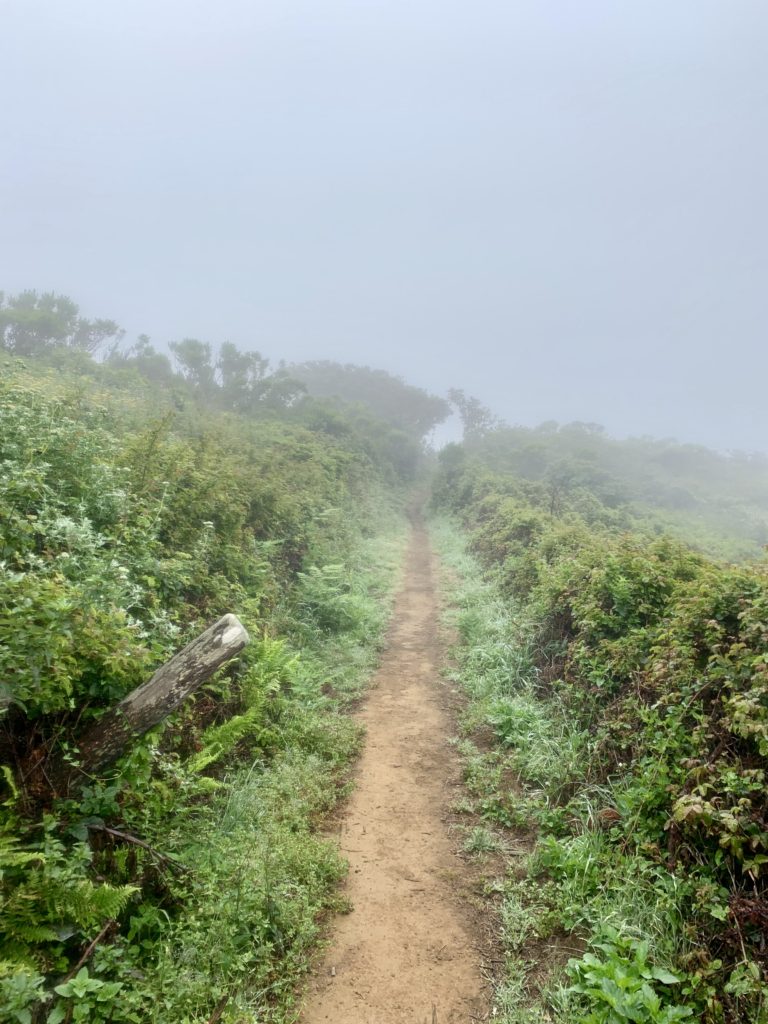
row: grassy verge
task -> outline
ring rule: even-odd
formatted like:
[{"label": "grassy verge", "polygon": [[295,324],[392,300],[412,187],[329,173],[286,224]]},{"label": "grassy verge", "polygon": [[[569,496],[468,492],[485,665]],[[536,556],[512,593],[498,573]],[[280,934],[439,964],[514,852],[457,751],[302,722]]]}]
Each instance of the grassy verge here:
[{"label": "grassy verge", "polygon": [[[230,1022],[290,1019],[294,988],[345,865],[317,835],[317,824],[343,789],[345,769],[360,740],[346,712],[365,684],[383,635],[402,545],[401,486],[386,466],[373,461],[352,426],[339,436],[292,421],[292,410],[258,419],[194,407],[156,408],[148,396],[64,374],[54,388],[48,370],[17,364],[0,390],[0,1019],[26,1024],[84,1021]],[[48,769],[60,759],[78,762],[82,732],[189,640],[226,611],[241,617],[252,642],[162,725],[134,741],[120,760],[65,786]]]},{"label": "grassy verge", "polygon": [[[276,750],[268,760],[256,760],[222,780],[213,800],[196,809],[189,802],[163,833],[163,848],[190,869],[179,881],[179,895],[190,910],[157,928],[157,908],[152,909],[151,929],[157,930],[151,949],[141,948],[139,968],[145,977],[129,993],[136,998],[139,1020],[152,1006],[152,1019],[159,1023],[206,1021],[214,1007],[224,1005],[222,1022],[283,1021],[294,1018],[296,984],[318,940],[322,914],[338,905],[337,885],[347,869],[334,844],[316,834],[318,824],[345,791],[346,769],[360,744],[360,732],[344,711],[364,688],[377,656],[387,620],[402,547],[401,530],[361,544],[352,565],[346,565],[343,596],[332,578],[310,579],[284,625],[287,639],[278,650],[283,682],[265,718]],[[327,622],[329,615],[339,616],[341,621]],[[104,952],[114,958],[115,946]]]},{"label": "grassy verge", "polygon": [[[404,543],[402,519],[390,513],[375,537],[359,541],[343,565],[307,573],[264,636],[252,644],[248,672],[257,698],[246,713],[207,728],[192,754],[175,752],[158,742],[123,767],[123,779],[97,785],[70,811],[70,831],[92,839],[80,849],[95,879],[109,877],[114,907],[102,907],[96,932],[106,916],[114,919],[82,966],[50,992],[39,970],[14,968],[2,982],[3,1018],[26,1024],[35,1021],[153,1022],[167,1024],[295,1020],[297,984],[319,939],[323,914],[338,907],[338,883],[347,869],[334,844],[317,834],[323,818],[345,791],[348,766],[362,739],[347,711],[363,691],[376,661],[389,615]],[[44,884],[54,901],[58,890],[70,902],[72,850],[61,847],[56,837],[67,808],[60,808],[45,857]],[[99,842],[118,790],[128,780],[121,797],[120,843]],[[72,911],[61,906],[63,920]]]},{"label": "grassy verge", "polygon": [[[508,1024],[536,1021],[563,1024],[620,1024],[626,1020],[666,1024],[682,1018],[765,1021],[766,1015],[749,962],[731,972],[723,987],[717,962],[698,970],[695,932],[688,926],[692,911],[707,897],[712,913],[718,913],[718,893],[702,894],[700,882],[666,869],[650,849],[647,854],[632,836],[633,809],[627,798],[628,786],[619,764],[608,777],[600,769],[600,732],[579,726],[556,690],[538,686],[531,641],[534,623],[483,572],[466,548],[460,529],[441,518],[433,523],[433,539],[453,579],[450,586],[451,618],[459,636],[456,649],[457,677],[470,698],[465,724],[468,738],[480,727],[494,739],[480,750],[469,738],[462,741],[473,811],[481,815],[490,830],[516,828],[529,852],[511,861],[503,887],[499,926],[506,953],[506,966],[497,991],[496,1019]],[[729,1005],[739,1016],[726,1015]]]}]

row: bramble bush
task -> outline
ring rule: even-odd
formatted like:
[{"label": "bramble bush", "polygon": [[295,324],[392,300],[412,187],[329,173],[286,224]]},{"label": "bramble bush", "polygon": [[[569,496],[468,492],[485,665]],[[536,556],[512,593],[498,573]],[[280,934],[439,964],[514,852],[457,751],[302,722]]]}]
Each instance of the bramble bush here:
[{"label": "bramble bush", "polygon": [[[398,483],[390,461],[377,464],[349,418],[340,436],[307,426],[307,411],[279,408],[260,418],[211,410],[186,385],[155,393],[127,367],[94,364],[82,353],[53,352],[60,366],[9,364],[0,391],[0,829],[0,1017],[26,1024],[43,1020],[206,1021],[226,996],[225,1021],[255,1007],[267,1017],[287,1006],[343,867],[332,847],[312,834],[313,821],[336,798],[339,771],[357,747],[358,733],[324,689],[327,678],[351,693],[375,658],[393,569],[375,538],[393,532]],[[162,726],[136,742],[121,760],[66,794],[58,792],[48,769],[56,758],[76,764],[81,732],[213,620],[227,611],[236,613],[251,631],[252,644]]]},{"label": "bramble bush", "polygon": [[[500,660],[510,662],[509,648],[516,646],[530,660],[527,673],[517,667],[484,703],[486,718],[510,752],[513,767],[538,795],[537,816],[561,853],[537,862],[559,888],[559,904],[590,864],[597,880],[583,900],[597,900],[601,883],[626,854],[679,882],[674,903],[684,922],[664,949],[686,983],[675,998],[705,1021],[757,1021],[767,1008],[765,935],[768,919],[768,732],[768,567],[762,562],[738,565],[715,562],[673,538],[627,531],[608,514],[583,517],[583,495],[559,495],[556,507],[547,486],[507,474],[493,474],[481,460],[448,451],[435,483],[435,505],[460,517],[473,550],[505,598],[510,618],[498,635],[490,624],[479,630],[483,642],[469,644],[464,659],[472,679]],[[681,1019],[660,992],[644,991],[643,975],[617,954],[607,961],[581,960],[571,970],[591,1010],[585,1021]],[[605,995],[606,985],[613,995],[618,967],[633,993],[623,1016]],[[600,838],[566,856],[569,832],[577,840],[582,833]],[[662,906],[665,885],[651,885],[647,905]],[[569,927],[596,927],[588,918]],[[481,612],[467,607],[467,621]],[[642,933],[623,938],[641,942]]]}]

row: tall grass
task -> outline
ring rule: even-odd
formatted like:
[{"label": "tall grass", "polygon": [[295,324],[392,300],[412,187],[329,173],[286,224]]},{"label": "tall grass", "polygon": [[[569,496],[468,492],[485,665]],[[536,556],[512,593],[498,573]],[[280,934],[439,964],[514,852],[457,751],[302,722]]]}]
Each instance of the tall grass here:
[{"label": "tall grass", "polygon": [[[481,753],[467,739],[460,746],[466,758],[465,775],[479,811],[492,828],[519,827],[536,834],[531,854],[521,868],[520,857],[510,858],[497,929],[506,951],[506,971],[497,988],[495,1018],[503,1024],[529,1022],[616,1024],[626,1020],[655,1021],[682,1019],[690,1011],[672,1005],[663,990],[657,1014],[624,1016],[620,999],[612,1016],[603,1016],[565,972],[569,954],[578,962],[578,950],[587,947],[604,959],[607,973],[625,960],[634,963],[631,943],[647,943],[647,958],[657,972],[671,969],[688,950],[684,905],[689,893],[680,879],[633,851],[619,852],[600,813],[621,803],[622,779],[607,780],[593,772],[594,742],[589,730],[575,722],[558,696],[539,683],[530,646],[531,627],[524,610],[509,603],[467,550],[462,533],[449,519],[435,518],[431,532],[444,567],[446,615],[457,635],[454,675],[469,698],[465,721],[468,731],[482,727],[496,738],[492,750]],[[539,963],[526,961],[531,948]]]},{"label": "tall grass", "polygon": [[213,1005],[227,997],[221,1021],[284,1021],[293,1017],[297,982],[319,940],[323,913],[338,906],[337,885],[347,868],[334,843],[317,834],[319,822],[344,791],[346,767],[358,749],[362,733],[343,709],[362,692],[377,658],[392,602],[404,536],[400,520],[390,519],[382,535],[362,542],[342,580],[315,586],[314,599],[335,614],[334,601],[342,593],[349,621],[325,630],[307,611],[301,595],[283,623],[301,655],[291,663],[291,677],[279,716],[281,752],[265,762],[258,760],[229,774],[215,800],[168,823],[164,845],[192,870],[182,882],[184,905],[191,909],[163,929],[150,958],[140,966],[144,977],[136,995],[151,997],[152,1019],[158,1024],[206,1021]]}]

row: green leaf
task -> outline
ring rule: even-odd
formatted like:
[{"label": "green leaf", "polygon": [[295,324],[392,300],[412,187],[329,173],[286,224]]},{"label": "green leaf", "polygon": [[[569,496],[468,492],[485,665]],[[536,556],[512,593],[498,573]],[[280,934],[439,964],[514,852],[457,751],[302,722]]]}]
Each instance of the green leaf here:
[{"label": "green leaf", "polygon": [[652,970],[652,975],[654,979],[663,983],[664,984],[679,984],[682,980],[674,974],[662,968],[654,967]]}]

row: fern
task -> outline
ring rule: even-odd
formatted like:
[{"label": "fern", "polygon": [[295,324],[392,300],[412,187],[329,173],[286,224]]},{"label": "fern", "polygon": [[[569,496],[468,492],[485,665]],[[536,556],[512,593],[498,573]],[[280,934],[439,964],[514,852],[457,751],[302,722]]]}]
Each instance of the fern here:
[{"label": "fern", "polygon": [[7,836],[0,837],[0,920],[0,955],[19,958],[40,966],[47,965],[50,954],[46,947],[78,931],[89,932],[122,912],[137,889],[131,885],[116,886],[95,883],[88,876],[91,852],[83,842],[68,848],[52,833],[56,823],[50,817],[46,821],[43,841],[37,849],[20,849],[17,841]]},{"label": "fern", "polygon": [[189,766],[193,772],[199,773],[231,752],[242,740],[261,732],[262,707],[256,705],[242,715],[232,717],[222,725],[210,727],[204,734],[204,748],[189,760]]},{"label": "fern", "polygon": [[20,850],[14,850],[10,848],[10,844],[4,848],[0,845],[0,878],[2,880],[4,869],[19,867],[34,862],[41,862],[45,860],[44,855],[38,851]]},{"label": "fern", "polygon": [[124,909],[133,894],[138,891],[137,887],[129,885],[113,886],[106,884],[96,885],[88,879],[84,879],[78,884],[69,888],[61,894],[68,900],[71,917],[78,926],[84,929],[95,927],[107,920],[118,916]]},{"label": "fern", "polygon": [[60,937],[58,932],[50,926],[20,923],[9,920],[7,924],[9,938],[16,939],[23,945],[32,945],[58,941]]},{"label": "fern", "polygon": [[203,749],[189,760],[188,765],[193,772],[200,773],[229,754],[244,740],[251,739],[257,741],[273,738],[273,733],[264,726],[265,713],[268,698],[274,698],[290,683],[299,660],[298,655],[291,653],[285,640],[265,637],[253,644],[249,657],[253,660],[242,682],[242,698],[246,708],[242,714],[234,716],[222,724],[209,727],[203,735]]}]

